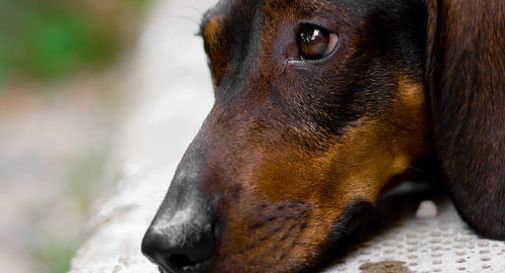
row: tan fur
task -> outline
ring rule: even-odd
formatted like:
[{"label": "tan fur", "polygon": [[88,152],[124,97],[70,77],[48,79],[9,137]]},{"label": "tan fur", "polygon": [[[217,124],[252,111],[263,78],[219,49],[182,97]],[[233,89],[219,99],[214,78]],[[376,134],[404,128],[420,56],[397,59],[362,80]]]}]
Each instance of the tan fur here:
[{"label": "tan fur", "polygon": [[[295,146],[285,149],[278,150],[258,148],[262,164],[253,170],[242,170],[240,181],[250,181],[245,194],[241,196],[241,207],[226,208],[229,219],[229,240],[225,237],[222,253],[230,253],[238,262],[255,264],[263,253],[271,253],[272,249],[277,249],[279,257],[283,255],[301,264],[314,260],[324,243],[334,224],[349,204],[360,201],[369,201],[374,204],[382,189],[395,177],[408,171],[410,165],[429,153],[431,149],[427,139],[428,129],[423,86],[414,83],[404,76],[399,76],[398,81],[398,95],[395,107],[385,116],[378,118],[363,118],[349,127],[342,137],[334,139],[330,149],[316,154],[301,150]],[[262,212],[247,206],[252,199],[263,200],[268,204],[287,204],[292,201],[303,202],[307,205],[307,209],[296,215],[295,219],[284,219],[281,225],[289,227],[293,221],[303,223],[299,233],[290,234],[291,240],[281,240],[281,236],[287,236],[284,232],[269,233],[268,224],[258,229],[247,228],[256,216],[244,217],[244,211],[254,211],[261,216]],[[242,251],[236,246],[248,246],[249,251]],[[266,235],[269,240],[260,240]],[[248,158],[254,158],[254,154],[249,154]],[[296,244],[288,244],[295,239]],[[264,259],[266,265],[271,263]],[[259,221],[266,221],[262,217]]]}]

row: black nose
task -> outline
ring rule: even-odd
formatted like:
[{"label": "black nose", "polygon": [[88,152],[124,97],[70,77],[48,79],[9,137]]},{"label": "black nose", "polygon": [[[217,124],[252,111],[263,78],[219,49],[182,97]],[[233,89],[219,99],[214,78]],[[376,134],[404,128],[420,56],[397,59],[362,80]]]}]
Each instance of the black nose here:
[{"label": "black nose", "polygon": [[157,218],[149,228],[144,237],[142,244],[142,253],[153,262],[159,266],[161,272],[168,273],[199,273],[208,271],[209,264],[216,251],[217,238],[216,223],[209,217],[203,213],[194,213],[190,209],[177,211],[170,220],[163,220],[163,217]]}]

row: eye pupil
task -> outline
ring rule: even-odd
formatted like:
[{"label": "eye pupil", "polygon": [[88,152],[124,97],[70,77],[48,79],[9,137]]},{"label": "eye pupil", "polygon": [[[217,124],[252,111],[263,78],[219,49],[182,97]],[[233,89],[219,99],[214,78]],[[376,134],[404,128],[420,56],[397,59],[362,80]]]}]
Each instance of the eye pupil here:
[{"label": "eye pupil", "polygon": [[299,48],[301,57],[305,59],[315,60],[320,59],[326,56],[329,52],[328,52],[330,45],[330,38],[331,34],[329,32],[317,27],[308,27],[299,31],[298,40]]},{"label": "eye pupil", "polygon": [[310,29],[303,32],[302,33],[302,39],[304,43],[309,44],[321,38],[321,30],[317,29]]}]

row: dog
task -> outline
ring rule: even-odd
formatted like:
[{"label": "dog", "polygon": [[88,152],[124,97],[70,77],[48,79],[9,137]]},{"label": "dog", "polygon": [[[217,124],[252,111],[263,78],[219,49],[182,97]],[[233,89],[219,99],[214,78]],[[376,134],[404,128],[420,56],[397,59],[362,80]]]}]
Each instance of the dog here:
[{"label": "dog", "polygon": [[505,240],[505,37],[505,1],[419,0],[222,0],[204,15],[201,30],[215,92],[215,104],[180,163],[168,192],[143,240],[141,251],[165,273],[194,272],[225,273],[286,273],[311,272],[331,246],[335,248],[361,226],[372,211],[380,194],[400,181],[423,161],[431,161],[461,216],[477,233],[489,238]]}]

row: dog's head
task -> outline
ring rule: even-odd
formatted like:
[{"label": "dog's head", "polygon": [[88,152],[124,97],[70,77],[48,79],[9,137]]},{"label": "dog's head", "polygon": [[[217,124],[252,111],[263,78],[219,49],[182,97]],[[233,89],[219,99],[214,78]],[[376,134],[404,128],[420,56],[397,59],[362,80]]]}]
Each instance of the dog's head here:
[{"label": "dog's head", "polygon": [[365,0],[223,0],[205,15],[201,29],[215,88],[215,105],[181,162],[165,199],[143,242],[143,252],[165,272],[243,272],[298,272],[314,264],[324,249],[335,239],[345,235],[373,205],[381,191],[396,177],[406,172],[411,164],[427,154],[430,148],[423,76],[426,28],[426,7],[422,0],[369,1]]}]

